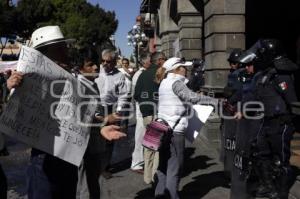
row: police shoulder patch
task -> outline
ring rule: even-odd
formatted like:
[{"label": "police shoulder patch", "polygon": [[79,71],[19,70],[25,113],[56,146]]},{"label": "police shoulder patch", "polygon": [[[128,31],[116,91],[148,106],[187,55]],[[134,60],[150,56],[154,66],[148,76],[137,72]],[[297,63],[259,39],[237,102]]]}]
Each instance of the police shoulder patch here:
[{"label": "police shoulder patch", "polygon": [[288,84],[285,82],[281,82],[279,85],[280,88],[282,88],[280,89],[284,91],[285,90],[288,88]]}]

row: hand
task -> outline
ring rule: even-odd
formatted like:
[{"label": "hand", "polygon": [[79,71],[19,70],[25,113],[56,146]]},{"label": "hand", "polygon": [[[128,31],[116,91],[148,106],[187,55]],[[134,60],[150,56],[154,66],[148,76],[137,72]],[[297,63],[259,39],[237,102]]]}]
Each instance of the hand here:
[{"label": "hand", "polygon": [[126,134],[125,134],[120,131],[120,127],[118,126],[112,125],[108,125],[110,126],[105,126],[101,128],[100,132],[102,136],[106,139],[110,141],[114,140],[118,140],[123,137],[126,137]]},{"label": "hand", "polygon": [[243,116],[241,112],[236,112],[234,116],[234,119],[238,120],[242,119]]},{"label": "hand", "polygon": [[114,124],[118,122],[122,119],[121,116],[120,117],[117,113],[113,113],[113,114],[108,115],[104,118],[104,122],[108,124]]},{"label": "hand", "polygon": [[14,88],[20,85],[21,82],[23,78],[23,74],[21,72],[13,71],[10,77],[8,78],[7,83],[7,87],[10,91],[13,87]]}]

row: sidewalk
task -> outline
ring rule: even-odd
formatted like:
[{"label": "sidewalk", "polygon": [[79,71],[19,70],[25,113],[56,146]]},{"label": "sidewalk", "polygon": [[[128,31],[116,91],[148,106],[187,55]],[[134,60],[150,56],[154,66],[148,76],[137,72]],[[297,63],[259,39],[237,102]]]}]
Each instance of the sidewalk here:
[{"label": "sidewalk", "polygon": [[[198,139],[192,144],[187,143],[186,147],[184,175],[180,185],[180,194],[182,199],[200,199],[198,198],[210,199],[229,198],[229,190],[223,177],[222,166],[218,160],[217,151],[208,146],[210,145],[201,139]],[[128,134],[127,139],[117,142],[113,157],[113,162],[117,163],[119,170],[113,175],[114,177],[108,180],[105,184],[107,190],[106,195],[108,199],[148,199],[153,198],[153,192],[149,185],[146,185],[143,181],[143,176],[135,173],[129,170],[131,161],[130,162],[131,155],[134,145],[134,133],[132,128]],[[25,179],[30,150],[27,146],[10,140],[10,147],[9,147],[11,155],[7,157],[1,157],[0,160],[9,180],[9,188],[8,199],[25,199],[26,185]]]},{"label": "sidewalk", "polygon": [[[209,146],[205,139],[198,139],[192,144],[187,143],[185,155],[184,176],[180,184],[180,196],[184,199],[214,199],[229,198],[230,191],[226,182],[225,182],[222,170],[222,166],[218,159],[217,151]],[[150,185],[146,185],[143,181],[143,176],[130,171],[131,170],[127,169],[122,171],[115,173],[113,178],[107,181],[107,194],[109,199],[148,199],[153,198],[153,191]],[[119,165],[124,168],[129,168],[130,162],[125,161],[123,165]]]}]

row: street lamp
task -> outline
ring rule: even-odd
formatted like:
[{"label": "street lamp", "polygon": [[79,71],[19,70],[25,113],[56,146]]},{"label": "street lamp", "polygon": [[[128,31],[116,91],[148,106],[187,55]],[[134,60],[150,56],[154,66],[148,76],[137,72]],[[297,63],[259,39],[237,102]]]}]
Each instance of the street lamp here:
[{"label": "street lamp", "polygon": [[116,47],[115,44],[115,35],[111,35],[110,38],[109,38],[112,43],[114,47]]},{"label": "street lamp", "polygon": [[136,68],[138,68],[139,51],[140,47],[141,46],[143,45],[146,40],[147,42],[147,38],[145,34],[142,30],[140,24],[135,24],[132,29],[128,32],[127,38],[128,40],[128,44],[129,46],[133,46],[135,50],[135,56],[136,64]]}]

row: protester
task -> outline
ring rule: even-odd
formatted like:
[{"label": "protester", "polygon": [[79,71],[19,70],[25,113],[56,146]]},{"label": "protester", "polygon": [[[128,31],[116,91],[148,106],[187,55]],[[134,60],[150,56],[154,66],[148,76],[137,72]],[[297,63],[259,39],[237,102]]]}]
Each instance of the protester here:
[{"label": "protester", "polygon": [[159,164],[157,172],[158,182],[156,186],[155,193],[155,198],[164,198],[179,199],[178,191],[178,187],[180,179],[180,172],[183,164],[185,143],[185,131],[188,125],[187,117],[188,113],[186,108],[192,104],[203,104],[210,105],[208,104],[217,105],[219,100],[195,93],[188,89],[186,85],[187,66],[191,66],[192,62],[187,62],[182,59],[174,57],[167,60],[163,65],[165,72],[167,75],[165,79],[163,79],[159,87],[158,118],[162,119],[167,122],[173,131],[169,142],[164,142],[159,152]]},{"label": "protester", "polygon": [[[6,89],[7,91],[6,84],[6,79],[4,74],[2,73],[0,73],[0,114],[2,113],[3,107],[6,102],[7,94]],[[6,176],[2,168],[1,163],[0,165],[0,198],[6,199],[7,197],[7,181]],[[0,134],[0,156],[7,156],[8,154],[8,152],[6,148],[4,135]]]},{"label": "protester", "polygon": [[118,69],[121,71],[124,75],[125,73],[126,78],[127,78],[131,80],[133,75],[134,75],[134,71],[133,70],[130,66],[129,59],[125,58],[124,57],[121,61],[121,68]]},{"label": "protester", "polygon": [[[145,131],[145,127],[143,123],[143,118],[137,101],[133,100],[134,105],[135,103],[136,114],[136,118],[135,137],[135,145],[134,150],[132,154],[131,170],[138,173],[142,174],[144,173],[143,169],[144,165],[144,159],[142,143],[143,138]],[[144,71],[151,65],[149,64],[143,64],[139,69],[134,75],[132,79],[132,96],[134,96],[134,93],[137,81],[139,77],[142,73]]]},{"label": "protester", "polygon": [[[140,109],[143,117],[143,122],[145,127],[152,121],[157,113],[158,91],[159,84],[155,80],[156,75],[157,71],[162,65],[165,59],[166,59],[164,53],[158,52],[151,55],[150,53],[146,53],[141,56],[141,61],[143,66],[147,68],[140,76],[137,81],[134,94],[134,98],[139,104]],[[144,147],[144,180],[146,184],[154,183],[154,176],[156,172],[158,164],[159,159],[158,152],[154,152]]]},{"label": "protester", "polygon": [[[101,103],[104,107],[106,115],[112,114],[116,116],[124,110],[128,105],[129,100],[130,96],[130,88],[127,84],[125,75],[119,71],[116,67],[117,54],[114,50],[108,49],[102,50],[102,67],[100,70],[99,77],[95,79],[99,90]],[[114,142],[108,142],[106,148],[106,159],[103,163],[106,170],[101,174],[106,178],[110,178],[113,176],[109,170],[114,146]],[[127,131],[127,125],[125,121],[122,131]],[[116,119],[114,123],[116,124],[120,119]]]},{"label": "protester", "polygon": [[[28,199],[62,199],[69,198],[71,199],[76,197],[77,171],[77,167],[54,156],[33,148],[31,154],[30,163],[28,167],[28,177],[27,181],[28,193]],[[39,51],[55,62],[64,69],[68,71],[70,68],[68,64],[67,48],[67,44],[72,41],[64,38],[59,26],[47,26],[38,29],[33,32],[31,39],[30,46]],[[125,135],[120,132],[118,127],[112,126],[108,126],[101,129],[101,134],[107,139],[118,139]],[[9,89],[16,88],[21,85],[21,82],[23,78],[23,74],[19,72],[13,72],[9,79],[7,81],[7,88]],[[52,132],[44,132],[48,134]]]},{"label": "protester", "polygon": [[[103,169],[101,166],[101,161],[104,155],[105,147],[105,141],[102,137],[98,135],[99,129],[100,131],[100,126],[96,127],[92,127],[91,130],[89,142],[82,162],[79,168],[78,174],[77,195],[77,199],[94,198],[100,198],[101,192],[101,182],[100,175]],[[83,63],[79,68],[75,76],[82,82],[91,86],[97,90],[97,86],[94,82],[94,79],[98,76],[96,61],[92,59],[92,56],[88,53],[85,57]]]}]

